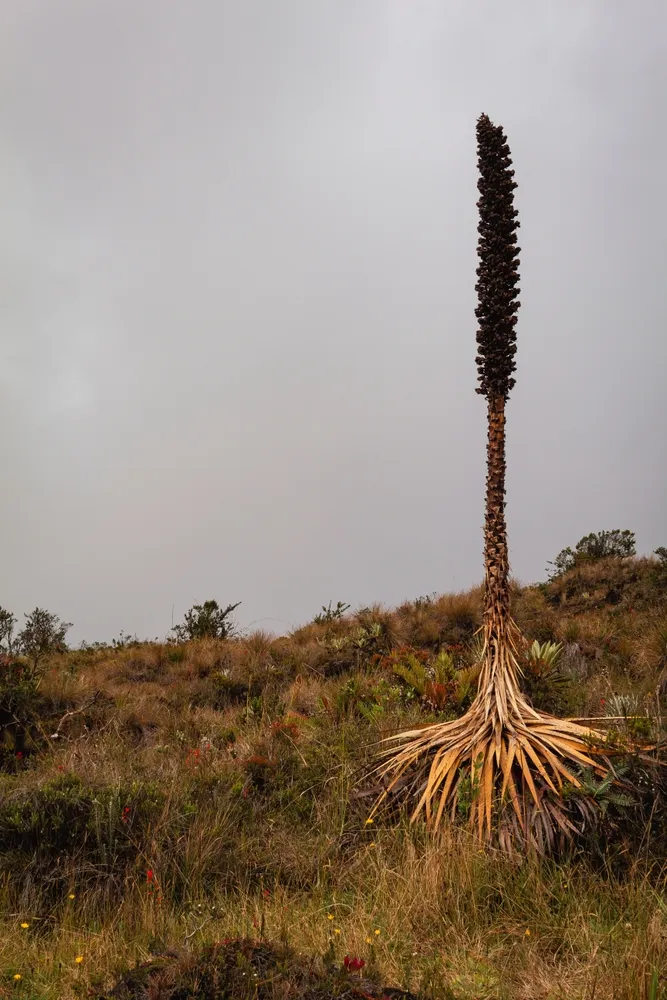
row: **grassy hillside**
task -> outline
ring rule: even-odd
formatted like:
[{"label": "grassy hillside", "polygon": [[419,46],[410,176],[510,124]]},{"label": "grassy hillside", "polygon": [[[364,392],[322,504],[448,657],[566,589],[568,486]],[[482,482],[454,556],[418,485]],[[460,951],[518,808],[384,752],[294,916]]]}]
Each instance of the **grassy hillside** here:
[{"label": "grassy hillside", "polygon": [[[0,907],[0,996],[39,998],[102,997],[117,982],[115,997],[166,997],[273,996],[373,995],[373,982],[439,997],[582,997],[649,998],[667,996],[667,820],[662,772],[628,757],[624,791],[598,790],[600,822],[556,858],[513,859],[474,847],[464,823],[435,844],[420,826],[409,827],[400,801],[368,824],[374,789],[366,777],[379,738],[398,729],[463,713],[474,689],[482,595],[479,587],[467,593],[420,599],[390,611],[376,607],[306,625],[285,638],[262,634],[185,643],[134,643],[63,652],[45,663],[39,688],[25,695],[35,725],[22,753],[6,733],[0,775]],[[536,707],[573,717],[634,716],[613,724],[619,735],[660,742],[667,699],[667,578],[656,559],[605,559],[573,570],[544,585],[514,588],[513,613],[528,641],[563,643],[556,667],[526,652],[523,684]],[[136,973],[127,971],[162,954]]]}]

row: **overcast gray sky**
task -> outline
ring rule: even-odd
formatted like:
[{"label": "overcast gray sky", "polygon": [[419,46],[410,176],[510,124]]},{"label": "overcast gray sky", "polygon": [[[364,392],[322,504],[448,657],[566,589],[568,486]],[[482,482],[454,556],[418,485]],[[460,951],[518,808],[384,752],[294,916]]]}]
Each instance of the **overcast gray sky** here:
[{"label": "overcast gray sky", "polygon": [[196,600],[242,601],[237,621],[281,632],[308,619],[331,599],[358,605],[468,587],[481,579],[486,403],[475,391],[476,119],[482,111],[506,128],[517,174],[522,278],[516,386],[508,405],[508,520],[512,571],[524,582],[544,579],[546,561],[590,531],[632,528],[641,554],[667,543],[667,442],[666,347],[667,5],[659,0],[179,0],[1,0],[0,13],[0,329],[1,604],[21,616],[39,604],[75,623],[70,641],[109,639],[121,631],[162,637]]}]

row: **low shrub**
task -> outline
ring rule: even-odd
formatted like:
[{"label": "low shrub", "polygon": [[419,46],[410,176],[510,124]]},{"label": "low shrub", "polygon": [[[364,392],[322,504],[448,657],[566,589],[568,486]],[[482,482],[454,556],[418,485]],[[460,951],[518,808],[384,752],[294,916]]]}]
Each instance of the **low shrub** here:
[{"label": "low shrub", "polygon": [[416,996],[406,991],[381,986],[377,974],[362,973],[368,963],[358,956],[345,955],[340,964],[317,957],[306,958],[287,946],[251,939],[224,939],[197,952],[180,954],[168,953],[127,971],[109,992],[97,995],[97,1000],[143,1000],[147,997],[159,996],[163,1000],[220,1000],[227,997],[236,1000],[276,1000],[280,995],[298,1000],[348,1000],[352,996],[369,1000],[387,1000],[391,997],[402,997],[406,1000],[419,1000]]}]

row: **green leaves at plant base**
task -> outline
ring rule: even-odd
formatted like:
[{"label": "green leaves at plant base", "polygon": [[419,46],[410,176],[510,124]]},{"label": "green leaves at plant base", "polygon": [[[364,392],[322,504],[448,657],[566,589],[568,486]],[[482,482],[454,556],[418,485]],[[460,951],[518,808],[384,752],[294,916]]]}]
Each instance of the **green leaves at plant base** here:
[{"label": "green leaves at plant base", "polygon": [[479,674],[479,667],[475,665],[461,670],[457,669],[450,653],[443,648],[435,659],[428,658],[424,653],[411,650],[396,650],[390,658],[394,675],[402,679],[411,691],[422,699],[427,708],[441,711],[448,707],[461,708],[466,701],[473,696]]}]

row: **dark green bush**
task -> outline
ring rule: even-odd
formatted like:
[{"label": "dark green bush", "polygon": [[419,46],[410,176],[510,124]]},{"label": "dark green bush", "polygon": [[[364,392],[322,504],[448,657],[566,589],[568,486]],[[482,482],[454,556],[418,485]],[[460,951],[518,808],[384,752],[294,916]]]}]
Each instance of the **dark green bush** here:
[{"label": "dark green bush", "polygon": [[[380,987],[375,976],[360,975],[367,962],[349,955],[340,964],[326,963],[321,959],[307,959],[285,946],[249,939],[225,940],[203,949],[197,957],[162,956],[128,971],[115,986],[112,992],[116,1000],[139,1000],[158,995],[166,1000],[220,1000],[227,997],[236,1000],[273,1000],[277,997],[291,997],[295,1000],[344,1000],[356,996],[377,1000],[399,995],[407,1000],[419,1000],[412,993]],[[97,994],[97,1000],[107,1000],[109,994]]]},{"label": "dark green bush", "polygon": [[217,600],[206,600],[203,605],[194,605],[185,615],[184,622],[173,627],[172,631],[175,633],[177,641],[183,642],[208,638],[225,639],[232,637],[237,630],[230,619],[231,613],[242,603],[230,604],[224,609],[219,606]]},{"label": "dark green bush", "polygon": [[658,563],[651,575],[651,581],[655,587],[662,589],[667,586],[667,547],[661,546],[654,551],[654,555],[658,557]]},{"label": "dark green bush", "polygon": [[27,752],[26,742],[28,735],[38,740],[38,735],[34,725],[42,706],[42,700],[39,693],[40,672],[23,661],[19,661],[12,657],[0,653],[0,770],[15,770],[16,764]]},{"label": "dark green bush", "polygon": [[0,652],[10,656],[13,651],[13,631],[17,621],[16,617],[12,613],[1,607],[0,608]]},{"label": "dark green bush", "polygon": [[128,786],[103,786],[96,789],[86,785],[75,775],[65,774],[37,788],[19,788],[3,796],[0,806],[0,855],[14,858],[13,868],[49,875],[51,881],[64,857],[84,857],[99,877],[122,874],[123,869],[140,855],[146,844],[149,829],[164,808],[165,794],[153,785],[135,783]]},{"label": "dark green bush", "polygon": [[609,557],[626,558],[636,554],[635,535],[633,531],[614,529],[616,530],[592,533],[580,539],[573,550],[569,547],[562,550],[549,565],[553,567],[552,571],[547,570],[551,579],[564,573],[585,562],[594,562]]},{"label": "dark green bush", "polygon": [[65,637],[68,630],[72,627],[72,623],[62,622],[57,615],[50,613],[44,609],[37,608],[29,615],[25,615],[26,621],[24,627],[17,637],[17,648],[28,659],[34,671],[43,660],[54,653],[64,652],[66,648]]}]

